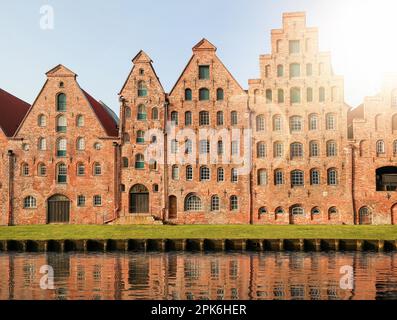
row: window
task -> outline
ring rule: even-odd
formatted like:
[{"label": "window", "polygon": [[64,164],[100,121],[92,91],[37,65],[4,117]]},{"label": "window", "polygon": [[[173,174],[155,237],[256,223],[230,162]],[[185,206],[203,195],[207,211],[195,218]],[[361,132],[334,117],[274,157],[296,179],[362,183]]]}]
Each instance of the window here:
[{"label": "window", "polygon": [[210,125],[210,121],[209,112],[205,111],[201,111],[199,114],[199,125],[202,126],[206,126]]},{"label": "window", "polygon": [[377,155],[381,155],[385,154],[385,144],[383,140],[379,140],[381,141],[377,141],[376,148]]},{"label": "window", "polygon": [[308,76],[312,76],[313,74],[313,67],[311,63],[308,63],[306,66],[306,75]]},{"label": "window", "polygon": [[319,129],[319,125],[317,124],[319,124],[318,115],[314,114],[311,114],[309,117],[309,129],[310,131],[314,131]]},{"label": "window", "polygon": [[204,166],[200,168],[200,181],[210,181],[210,169],[207,167]]},{"label": "window", "polygon": [[263,186],[267,185],[268,181],[267,171],[263,169],[259,169],[261,170],[258,170],[257,179],[258,182],[257,182],[259,186]]},{"label": "window", "polygon": [[[83,163],[79,163],[77,166],[77,175],[80,176],[84,176],[85,174],[85,165]],[[127,160],[128,162],[128,159]]]},{"label": "window", "polygon": [[178,125],[179,121],[178,120],[179,116],[178,118],[178,112],[174,111],[171,114],[171,121],[174,125]]},{"label": "window", "polygon": [[202,80],[209,80],[210,78],[210,66],[199,66],[199,79]]},{"label": "window", "polygon": [[186,112],[185,113],[185,125],[187,126],[191,126],[192,124],[192,112],[188,111]]},{"label": "window", "polygon": [[303,158],[303,144],[299,143],[293,143],[290,148],[291,158],[292,160],[298,158]]},{"label": "window", "polygon": [[186,180],[188,181],[192,181],[193,179],[193,170],[192,166],[187,166],[186,169]]},{"label": "window", "polygon": [[220,209],[220,200],[219,196],[215,195],[213,197],[212,195],[211,202],[211,211],[219,211]]},{"label": "window", "polygon": [[59,184],[63,184],[67,183],[67,166],[64,164],[62,163],[57,165],[57,183]]},{"label": "window", "polygon": [[336,130],[336,118],[335,114],[327,114],[326,117],[326,129],[329,130]]},{"label": "window", "polygon": [[123,157],[122,160],[123,168],[128,168],[129,166],[129,159],[127,157]]},{"label": "window", "polygon": [[266,65],[265,68],[265,77],[268,78],[270,77],[271,73],[271,67],[270,65]]},{"label": "window", "polygon": [[178,140],[174,139],[171,142],[171,154],[177,154],[179,151],[179,145]]},{"label": "window", "polygon": [[335,141],[328,141],[327,144],[327,157],[336,157],[337,155],[337,145]]},{"label": "window", "polygon": [[335,169],[329,169],[328,172],[328,185],[333,186],[339,185],[338,184],[338,179],[337,170]]},{"label": "window", "polygon": [[82,115],[78,115],[76,119],[76,126],[80,128],[83,127],[84,127],[85,122],[84,120],[84,116]]},{"label": "window", "polygon": [[219,182],[223,182],[224,180],[224,169],[222,168],[218,168],[217,171],[217,181]]},{"label": "window", "polygon": [[217,101],[223,101],[224,99],[224,90],[220,88],[218,88],[217,91]]},{"label": "window", "polygon": [[127,119],[131,118],[131,109],[129,107],[125,107],[125,115],[126,119]]},{"label": "window", "polygon": [[278,89],[278,103],[284,103],[285,101],[284,94],[284,90],[282,89]]},{"label": "window", "polygon": [[210,94],[208,89],[207,88],[203,88],[199,90],[199,100],[202,101],[209,101],[210,99]]},{"label": "window", "polygon": [[57,141],[57,157],[66,157],[67,151],[67,140],[64,138],[62,138]]},{"label": "window", "polygon": [[230,197],[230,210],[232,211],[236,211],[240,208],[239,207],[238,197],[234,195]]},{"label": "window", "polygon": [[95,207],[99,207],[102,206],[102,197],[99,195],[95,195],[93,199],[93,203]]},{"label": "window", "polygon": [[44,138],[40,138],[39,141],[38,145],[38,149],[41,151],[43,151],[47,150],[47,140]]},{"label": "window", "polygon": [[266,207],[262,207],[258,210],[259,216],[266,215],[268,212]]},{"label": "window", "polygon": [[57,118],[57,132],[66,132],[67,128],[67,122],[66,117],[62,115]]},{"label": "window", "polygon": [[57,111],[60,112],[64,112],[66,111],[67,103],[66,95],[62,93],[57,96]]},{"label": "window", "polygon": [[300,88],[291,88],[290,94],[291,98],[291,102],[292,104],[301,103],[301,92]]},{"label": "window", "polygon": [[149,162],[149,170],[154,171],[156,171],[158,167],[157,166],[157,161],[156,161],[153,159],[152,158]]},{"label": "window", "polygon": [[98,142],[94,144],[94,149],[98,151],[102,149],[102,147],[101,143],[98,143]]},{"label": "window", "polygon": [[85,150],[85,142],[84,138],[81,137],[77,139],[77,149],[78,151],[82,151]]},{"label": "window", "polygon": [[192,154],[193,152],[193,144],[191,140],[187,139],[185,142],[185,154]]},{"label": "window", "polygon": [[102,175],[102,167],[100,163],[95,163],[93,168],[93,172],[94,176],[98,176]]},{"label": "window", "polygon": [[259,142],[257,145],[257,158],[258,158],[262,159],[267,157],[267,151],[266,144],[263,142]]},{"label": "window", "polygon": [[45,115],[42,114],[38,116],[38,126],[41,127],[46,127],[47,123],[47,120]]},{"label": "window", "polygon": [[238,181],[238,170],[236,168],[232,168],[234,169],[231,169],[231,182],[233,183],[237,183]]},{"label": "window", "polygon": [[145,72],[144,69],[139,69],[139,75],[143,76]]},{"label": "window", "polygon": [[298,40],[290,40],[289,43],[289,53],[292,54],[296,54],[300,53],[300,41]]},{"label": "window", "polygon": [[190,194],[192,195],[188,195],[185,200],[185,211],[189,212],[193,212],[202,211],[202,203],[200,198],[194,194]]},{"label": "window", "polygon": [[260,115],[256,117],[256,130],[257,132],[264,131],[265,131],[265,119],[264,115]]},{"label": "window", "polygon": [[218,111],[217,114],[217,125],[220,126],[224,125],[224,115],[222,111]]},{"label": "window", "polygon": [[145,142],[145,132],[141,130],[139,130],[138,129],[137,134],[136,140],[137,144],[144,144]]},{"label": "window", "polygon": [[231,114],[231,124],[232,126],[236,126],[238,123],[238,115],[236,111],[232,111]]},{"label": "window", "polygon": [[145,81],[139,81],[138,84],[138,97],[146,97],[148,93],[147,87]]},{"label": "window", "polygon": [[281,131],[282,129],[282,119],[280,115],[275,115],[273,118],[273,131]]},{"label": "window", "polygon": [[298,116],[294,116],[290,118],[290,128],[291,132],[298,132],[302,131],[302,118]]},{"label": "window", "polygon": [[300,71],[300,64],[296,63],[294,63],[290,65],[290,77],[292,78],[296,77],[300,77],[301,72]]},{"label": "window", "polygon": [[319,143],[316,141],[312,141],[309,143],[310,153],[310,157],[319,157]]},{"label": "window", "polygon": [[291,172],[291,185],[293,188],[296,187],[303,187],[304,185],[304,172],[299,170],[296,170]]},{"label": "window", "polygon": [[284,75],[284,69],[283,65],[278,65],[277,68],[277,76],[279,77],[283,77]]},{"label": "window", "polygon": [[338,211],[336,207],[331,207],[328,211],[328,212],[330,216],[335,215],[339,214],[338,213]]},{"label": "window", "polygon": [[397,140],[393,142],[393,154],[395,158],[397,155]]},{"label": "window", "polygon": [[38,166],[38,175],[42,177],[46,176],[47,174],[47,169],[45,164],[41,163]]},{"label": "window", "polygon": [[313,102],[313,89],[311,88],[307,88],[307,95],[306,99],[307,97],[307,102],[309,103]]},{"label": "window", "polygon": [[200,154],[209,154],[210,152],[210,141],[208,140],[201,140],[200,143]]},{"label": "window", "polygon": [[158,108],[154,107],[152,110],[152,120],[157,121],[155,120],[159,120],[159,113]]},{"label": "window", "polygon": [[185,89],[185,100],[188,101],[192,101],[192,90],[188,88],[189,89]]},{"label": "window", "polygon": [[283,215],[285,212],[283,208],[280,207],[276,209],[275,212],[276,215]]},{"label": "window", "polygon": [[77,206],[80,207],[85,207],[86,201],[86,199],[84,195],[79,195],[77,198]]},{"label": "window", "polygon": [[316,207],[311,210],[311,214],[314,216],[322,214],[321,213],[321,212],[320,208]]},{"label": "window", "polygon": [[275,173],[275,184],[276,186],[281,185],[285,184],[284,183],[284,174],[282,170],[276,170]]},{"label": "window", "polygon": [[137,154],[135,157],[135,169],[139,169],[140,170],[145,168],[145,163],[144,156],[141,154]]},{"label": "window", "polygon": [[274,145],[274,158],[279,158],[283,157],[284,153],[284,147],[282,142],[275,142]]},{"label": "window", "polygon": [[324,87],[320,87],[319,90],[319,102],[325,102],[325,89]]},{"label": "window", "polygon": [[159,185],[158,184],[154,184],[152,188],[153,192],[157,193],[158,191],[159,193]]},{"label": "window", "polygon": [[147,115],[146,106],[142,104],[138,106],[138,118],[136,118],[140,121],[148,120],[147,119]]},{"label": "window", "polygon": [[172,180],[177,181],[178,181],[180,176],[179,173],[179,167],[177,165],[173,165],[175,166],[172,166]]},{"label": "window", "polygon": [[321,181],[320,180],[320,174],[319,170],[315,169],[312,169],[310,173],[311,185],[320,185]]},{"label": "window", "polygon": [[217,154],[220,155],[224,154],[224,150],[223,141],[221,140],[219,140],[217,144]]},{"label": "window", "polygon": [[29,196],[25,198],[24,199],[24,208],[27,209],[32,209],[37,207],[36,197],[35,199],[33,196]]},{"label": "window", "polygon": [[22,144],[22,149],[25,151],[29,151],[30,149],[30,148],[29,144],[25,143]]},{"label": "window", "polygon": [[291,214],[294,215],[304,215],[304,210],[300,205],[296,205],[292,207],[291,210]]},{"label": "window", "polygon": [[267,89],[266,92],[266,103],[268,104],[272,103],[273,99],[273,94],[271,89]]},{"label": "window", "polygon": [[277,40],[276,45],[276,52],[279,53],[281,52],[282,46],[282,40]]},{"label": "window", "polygon": [[231,153],[234,157],[235,156],[239,154],[239,142],[237,141],[232,141],[231,144]]}]

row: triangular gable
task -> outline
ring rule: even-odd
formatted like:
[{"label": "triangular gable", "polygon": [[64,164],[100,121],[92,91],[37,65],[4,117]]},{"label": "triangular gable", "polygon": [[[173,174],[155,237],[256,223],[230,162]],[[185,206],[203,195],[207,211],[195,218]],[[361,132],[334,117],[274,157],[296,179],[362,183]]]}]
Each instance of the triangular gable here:
[{"label": "triangular gable", "polygon": [[211,43],[211,42],[204,38],[200,41],[200,42],[193,47],[193,51],[217,51],[217,50],[216,46]]},{"label": "triangular gable", "polygon": [[46,76],[49,77],[72,77],[76,78],[77,76],[77,74],[72,71],[61,64],[58,65],[46,73]]}]

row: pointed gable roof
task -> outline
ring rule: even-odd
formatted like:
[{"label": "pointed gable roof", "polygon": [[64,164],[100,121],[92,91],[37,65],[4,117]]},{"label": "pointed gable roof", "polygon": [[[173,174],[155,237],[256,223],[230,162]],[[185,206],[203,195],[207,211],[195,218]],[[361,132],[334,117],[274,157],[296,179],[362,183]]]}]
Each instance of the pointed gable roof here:
[{"label": "pointed gable roof", "polygon": [[153,63],[153,62],[149,56],[142,50],[140,50],[138,54],[132,59],[132,61],[134,64],[141,63]]},{"label": "pointed gable roof", "polygon": [[77,76],[77,74],[72,71],[61,64],[58,65],[46,73],[46,76],[49,77],[72,77],[76,78]]},{"label": "pointed gable roof", "polygon": [[29,104],[12,95],[1,89],[0,90],[0,126],[3,131],[7,137],[11,137],[15,135],[16,131],[30,108]]},{"label": "pointed gable roof", "polygon": [[211,42],[204,38],[202,40],[193,47],[193,52],[198,51],[217,51],[217,50],[216,46],[211,43]]}]

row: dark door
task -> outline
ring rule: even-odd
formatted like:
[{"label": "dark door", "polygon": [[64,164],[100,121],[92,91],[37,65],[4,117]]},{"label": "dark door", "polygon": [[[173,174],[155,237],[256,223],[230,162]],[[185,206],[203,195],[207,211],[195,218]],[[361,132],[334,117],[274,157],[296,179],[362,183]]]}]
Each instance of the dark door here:
[{"label": "dark door", "polygon": [[51,197],[48,201],[48,222],[49,224],[56,223],[69,223],[70,219],[70,200],[67,198],[63,196],[53,196],[55,197]]},{"label": "dark door", "polygon": [[372,223],[372,215],[370,209],[366,207],[362,208],[361,208],[359,212],[359,224],[362,225],[371,225]]},{"label": "dark door", "polygon": [[177,200],[176,196],[170,196],[169,199],[169,219],[177,219]]},{"label": "dark door", "polygon": [[145,214],[149,213],[149,192],[147,188],[145,186],[141,185],[136,185],[131,189],[130,194],[130,204],[129,209],[130,213],[135,214]]}]

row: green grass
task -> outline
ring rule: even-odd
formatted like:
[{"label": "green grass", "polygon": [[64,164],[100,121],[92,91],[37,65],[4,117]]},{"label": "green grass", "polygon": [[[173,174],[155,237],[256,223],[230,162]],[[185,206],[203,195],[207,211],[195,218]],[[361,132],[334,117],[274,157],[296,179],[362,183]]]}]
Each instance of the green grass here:
[{"label": "green grass", "polygon": [[245,226],[230,225],[224,226],[210,226],[206,225],[184,226],[78,226],[68,225],[62,226],[46,225],[44,226],[32,226],[0,227],[0,240],[56,240],[101,239],[115,239],[119,240],[126,239],[297,239],[301,238],[310,239],[347,239],[370,240],[397,240],[397,226]]}]

